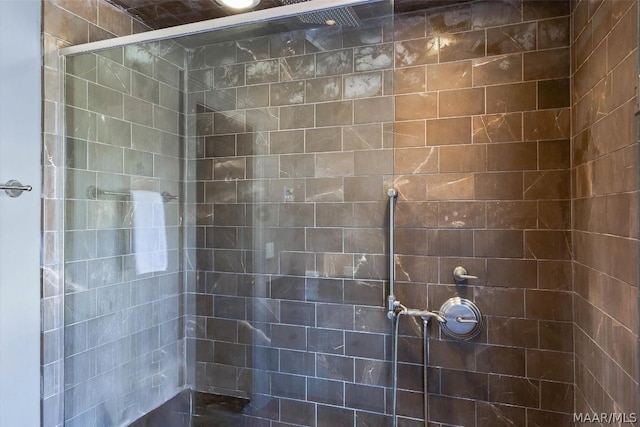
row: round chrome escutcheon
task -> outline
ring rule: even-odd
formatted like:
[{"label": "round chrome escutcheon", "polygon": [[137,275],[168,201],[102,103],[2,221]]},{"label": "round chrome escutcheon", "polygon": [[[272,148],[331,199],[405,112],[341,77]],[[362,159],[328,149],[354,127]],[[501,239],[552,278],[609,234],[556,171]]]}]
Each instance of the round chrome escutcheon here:
[{"label": "round chrome escutcheon", "polygon": [[477,306],[471,301],[467,299],[458,297],[452,297],[443,304],[440,309],[440,314],[448,321],[440,324],[442,331],[454,338],[468,340],[476,336],[482,330],[482,316]]}]

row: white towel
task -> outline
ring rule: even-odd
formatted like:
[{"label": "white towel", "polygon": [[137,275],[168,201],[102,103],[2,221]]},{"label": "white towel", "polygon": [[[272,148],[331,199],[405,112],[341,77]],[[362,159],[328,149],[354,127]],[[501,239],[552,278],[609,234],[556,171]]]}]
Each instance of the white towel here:
[{"label": "white towel", "polygon": [[134,248],[133,252],[135,256],[136,266],[136,273],[140,275],[153,272],[166,271],[168,262],[166,233],[165,228],[165,219],[163,199],[160,193],[150,191],[132,190],[131,195],[133,203],[133,238]]}]

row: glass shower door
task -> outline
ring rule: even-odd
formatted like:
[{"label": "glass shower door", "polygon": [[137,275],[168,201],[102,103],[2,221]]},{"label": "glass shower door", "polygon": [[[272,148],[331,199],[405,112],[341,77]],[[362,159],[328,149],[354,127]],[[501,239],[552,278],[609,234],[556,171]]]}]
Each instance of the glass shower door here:
[{"label": "glass shower door", "polygon": [[[373,420],[377,426],[387,422],[385,400],[389,369],[385,340],[390,328],[385,309],[385,284],[388,277],[386,189],[391,186],[393,170],[393,35],[391,6],[387,1],[241,28],[229,34],[217,32],[185,38],[184,44],[190,46],[187,83],[188,144],[196,146],[188,178],[195,213],[194,250],[195,281],[188,284],[189,314],[187,318],[189,381],[197,391],[249,399],[242,416],[255,420],[268,419],[299,425],[333,422],[347,426],[355,416]],[[238,415],[216,413],[216,417],[233,418]],[[327,25],[333,18],[339,25]]]}]

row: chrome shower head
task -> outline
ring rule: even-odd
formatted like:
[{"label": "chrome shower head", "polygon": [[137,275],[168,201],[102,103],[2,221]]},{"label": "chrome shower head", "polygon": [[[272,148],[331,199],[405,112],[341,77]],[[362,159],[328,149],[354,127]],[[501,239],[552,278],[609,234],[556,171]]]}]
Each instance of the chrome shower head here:
[{"label": "chrome shower head", "polygon": [[[298,19],[305,24],[310,24],[323,25],[327,24],[332,25],[339,25],[345,27],[360,27],[360,20],[351,7],[341,7],[332,9],[307,13],[298,16]],[[311,0],[280,0],[285,5],[290,5],[305,2]]]}]

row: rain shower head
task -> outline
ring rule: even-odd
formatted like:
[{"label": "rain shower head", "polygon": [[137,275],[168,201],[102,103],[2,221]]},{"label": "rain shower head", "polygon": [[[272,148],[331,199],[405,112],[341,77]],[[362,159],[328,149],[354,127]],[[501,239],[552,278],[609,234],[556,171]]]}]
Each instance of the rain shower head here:
[{"label": "rain shower head", "polygon": [[[340,7],[342,8],[329,9],[329,10],[306,13],[298,16],[298,19],[305,24],[327,25],[339,25],[345,27],[360,27],[360,20],[351,7]],[[311,0],[280,0],[285,5],[290,5],[305,2]]]}]

